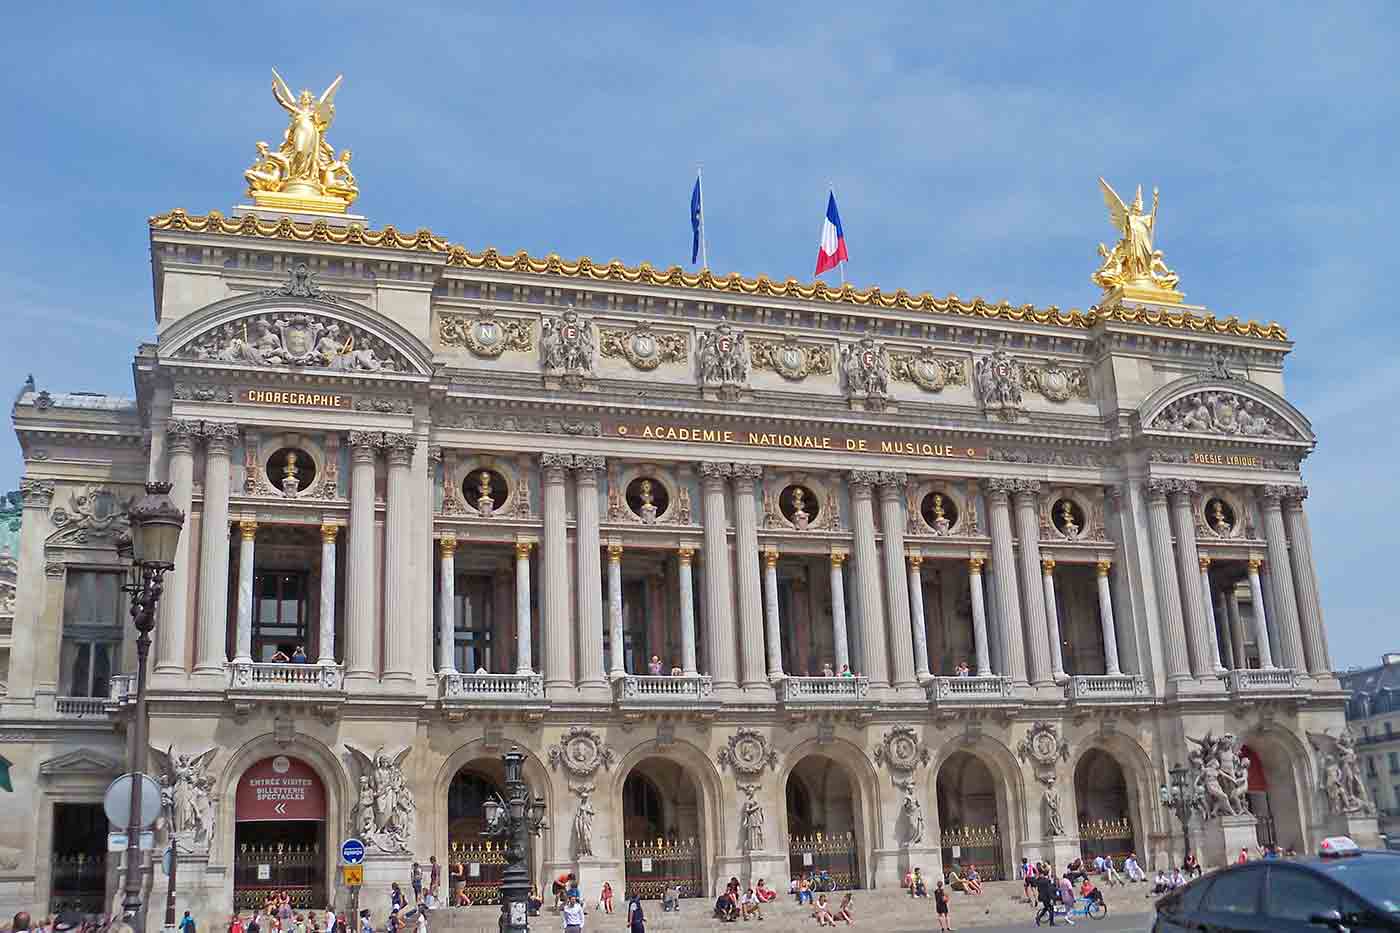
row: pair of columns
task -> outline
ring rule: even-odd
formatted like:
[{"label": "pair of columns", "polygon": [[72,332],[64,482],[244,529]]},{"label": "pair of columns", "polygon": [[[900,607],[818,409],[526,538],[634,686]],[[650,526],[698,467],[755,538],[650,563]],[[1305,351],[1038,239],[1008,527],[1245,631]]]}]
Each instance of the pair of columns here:
[{"label": "pair of columns", "polygon": [[[603,626],[601,589],[596,585],[582,585],[582,581],[597,581],[601,577],[598,473],[605,467],[602,456],[546,453],[541,455],[542,481],[543,539],[542,550],[543,600],[541,626],[544,639],[544,673],[546,687],[558,695],[577,686],[581,693],[603,696],[608,692],[602,658]],[[576,567],[570,572],[567,543],[566,476],[572,472],[575,482]],[[570,621],[568,579],[576,578],[576,615],[580,626],[576,637]]]},{"label": "pair of columns", "polygon": [[[321,527],[321,557],[319,603],[318,664],[332,666],[336,665],[335,648],[336,543],[340,526],[324,523]],[[255,542],[258,525],[257,520],[245,519],[240,521],[239,573],[236,612],[235,662],[252,662],[251,644],[255,555]],[[201,593],[205,589],[201,581]]]},{"label": "pair of columns", "polygon": [[[455,661],[456,579],[455,556],[459,541],[454,535],[445,535],[437,541],[440,565],[438,662],[437,669],[439,673],[456,673]],[[515,544],[516,674],[533,674],[531,624],[531,588],[530,584],[532,543],[522,541]]]}]

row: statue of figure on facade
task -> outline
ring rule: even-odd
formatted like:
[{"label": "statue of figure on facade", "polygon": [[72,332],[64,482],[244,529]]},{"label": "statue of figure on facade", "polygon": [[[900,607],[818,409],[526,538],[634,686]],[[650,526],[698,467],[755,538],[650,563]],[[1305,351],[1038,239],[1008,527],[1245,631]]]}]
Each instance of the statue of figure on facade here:
[{"label": "statue of figure on facade", "polygon": [[791,518],[793,526],[799,530],[806,530],[810,522],[810,516],[805,507],[805,492],[802,487],[794,487],[792,494],[791,502],[793,511]]},{"label": "statue of figure on facade", "polygon": [[894,782],[904,795],[901,804],[901,811],[905,824],[905,845],[922,845],[925,828],[925,821],[920,804],[915,794],[916,782],[913,778]]},{"label": "statue of figure on facade", "polygon": [[1044,811],[1046,836],[1066,836],[1061,810],[1061,800],[1060,795],[1056,788],[1056,776],[1052,773],[1039,778],[1044,788],[1042,797]]},{"label": "statue of figure on facade", "polygon": [[1097,249],[1104,262],[1091,277],[1093,282],[1106,290],[1126,287],[1160,295],[1165,300],[1179,302],[1181,297],[1177,289],[1179,277],[1165,266],[1161,251],[1154,249],[1155,225],[1160,194],[1154,187],[1152,212],[1145,213],[1141,185],[1137,190],[1136,196],[1131,205],[1125,204],[1105,179],[1099,178],[1101,189],[1112,223],[1123,236],[1111,251],[1101,243]]},{"label": "statue of figure on facade", "polygon": [[574,821],[574,854],[576,858],[593,855],[593,824],[595,813],[590,801],[594,788],[593,784],[570,787],[572,791],[580,798]]},{"label": "statue of figure on facade", "polygon": [[1200,810],[1203,820],[1226,815],[1244,815],[1248,813],[1247,795],[1250,760],[1239,753],[1240,743],[1233,734],[1227,733],[1217,738],[1208,732],[1203,739],[1186,738],[1197,747],[1189,753],[1190,773],[1200,792]]},{"label": "statue of figure on facade", "polygon": [[992,354],[977,358],[974,369],[981,400],[984,411],[997,414],[1005,418],[1013,417],[1023,409],[1022,385],[1024,369],[1022,363],[1003,350],[996,350]]},{"label": "statue of figure on facade", "polygon": [[1073,514],[1073,507],[1069,499],[1063,499],[1061,503],[1060,517],[1061,521],[1060,528],[1066,538],[1078,538],[1080,531],[1080,526],[1075,520]]},{"label": "statue of figure on facade", "polygon": [[932,509],[933,517],[932,526],[939,535],[946,535],[950,530],[950,523],[946,516],[944,505],[944,496],[940,493],[934,493],[932,500]]},{"label": "statue of figure on facade", "polygon": [[413,747],[407,746],[396,755],[390,756],[382,746],[372,756],[350,745],[345,744],[358,766],[360,791],[359,811],[352,825],[360,831],[364,841],[385,852],[396,853],[409,851],[416,827],[416,804],[403,772],[403,762]]},{"label": "statue of figure on facade", "polygon": [[334,98],[344,78],[339,75],[319,97],[304,89],[295,95],[274,68],[272,88],[275,101],[287,112],[289,121],[281,143],[274,152],[265,141],[257,143],[257,155],[253,164],[244,174],[250,195],[258,205],[287,207],[343,214],[358,195],[357,183],[349,168],[350,152],[344,149],[338,157],[326,137],[335,116]]},{"label": "statue of figure on facade", "polygon": [[491,489],[491,473],[487,470],[481,470],[478,479],[478,490],[477,507],[479,515],[484,518],[488,518],[492,516],[495,507]]},{"label": "statue of figure on facade", "polygon": [[576,378],[593,374],[594,351],[593,328],[589,321],[581,317],[570,305],[558,318],[547,317],[542,320],[540,346],[542,367],[548,375]]},{"label": "statue of figure on facade", "polygon": [[657,508],[654,502],[653,481],[644,477],[639,484],[639,496],[640,502],[639,513],[643,523],[650,524],[655,522],[657,515]]},{"label": "statue of figure on facade", "polygon": [[1361,776],[1359,761],[1355,748],[1355,741],[1349,729],[1344,729],[1336,738],[1327,733],[1308,733],[1310,741],[1321,757],[1322,785],[1329,812],[1333,815],[1369,815],[1376,812]]},{"label": "statue of figure on facade", "polygon": [[728,388],[732,389],[741,387],[747,384],[751,364],[745,332],[734,329],[729,323],[722,323],[713,330],[700,336],[698,357],[702,384],[707,387]]},{"label": "statue of figure on facade", "polygon": [[741,835],[744,851],[748,852],[761,851],[764,846],[764,810],[754,797],[761,786],[754,784],[739,785],[739,789],[745,793],[746,799],[741,808]]},{"label": "statue of figure on facade", "polygon": [[855,398],[862,398],[868,401],[881,402],[888,399],[889,355],[885,348],[868,333],[855,344],[842,347],[842,369],[845,375],[848,395]]},{"label": "statue of figure on facade", "polygon": [[171,835],[180,845],[189,848],[206,848],[212,843],[215,827],[212,817],[212,803],[209,792],[213,781],[206,769],[217,753],[218,748],[210,749],[199,755],[176,754],[171,745],[165,752],[152,747],[151,753],[155,757],[164,788],[168,788],[168,828]]}]

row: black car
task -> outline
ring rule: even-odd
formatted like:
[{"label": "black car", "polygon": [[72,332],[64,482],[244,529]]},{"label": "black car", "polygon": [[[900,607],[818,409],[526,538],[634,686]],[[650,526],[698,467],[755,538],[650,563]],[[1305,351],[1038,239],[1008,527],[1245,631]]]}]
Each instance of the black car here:
[{"label": "black car", "polygon": [[1153,933],[1313,933],[1328,929],[1340,933],[1351,931],[1400,931],[1400,853],[1351,848],[1333,855],[1284,860],[1268,859],[1237,865],[1202,877],[1157,901]]}]

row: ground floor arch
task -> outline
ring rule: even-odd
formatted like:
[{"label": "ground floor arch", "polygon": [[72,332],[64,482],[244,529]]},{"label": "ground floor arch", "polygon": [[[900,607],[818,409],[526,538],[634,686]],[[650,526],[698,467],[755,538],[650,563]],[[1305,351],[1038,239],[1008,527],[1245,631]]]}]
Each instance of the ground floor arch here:
[{"label": "ground floor arch", "polygon": [[499,898],[506,861],[502,844],[482,836],[485,828],[484,805],[489,798],[505,799],[504,766],[499,757],[482,757],[467,762],[453,776],[448,786],[446,805],[447,827],[447,865],[445,881],[449,903],[495,903]]},{"label": "ground floor arch", "polygon": [[1241,754],[1250,761],[1247,801],[1257,821],[1256,830],[1260,845],[1274,844],[1284,849],[1308,850],[1307,822],[1302,801],[1302,791],[1294,763],[1298,755],[1304,763],[1310,760],[1306,754],[1278,736],[1267,733],[1258,733],[1249,737],[1241,747]]},{"label": "ground floor arch", "polygon": [[1130,787],[1123,768],[1115,756],[1100,748],[1089,748],[1077,761],[1074,772],[1074,796],[1081,853],[1087,860],[1103,855],[1120,862],[1137,849],[1137,836]]},{"label": "ground floor arch", "polygon": [[328,809],[326,788],[315,768],[302,758],[287,754],[274,754],[253,762],[238,777],[234,793],[233,901],[235,910],[258,909],[274,891],[288,894],[294,908],[313,909],[328,903],[327,850],[335,842],[328,832]]},{"label": "ground floor arch", "polygon": [[829,756],[814,752],[802,757],[788,772],[783,792],[788,836],[789,867],[793,876],[827,873],[838,890],[864,888],[861,849],[861,804],[858,781],[846,766]]},{"label": "ground floor arch", "polygon": [[621,784],[621,813],[626,895],[650,899],[660,898],[668,887],[675,886],[683,897],[705,896],[708,890],[705,875],[705,839],[706,811],[703,787],[682,763],[667,757],[654,755],[640,758],[628,770]]},{"label": "ground floor arch", "polygon": [[1005,784],[994,765],[974,751],[960,750],[952,753],[938,765],[935,788],[943,872],[957,869],[961,875],[968,867],[975,867],[984,880],[999,880],[1010,876],[1011,854],[1012,809]]}]

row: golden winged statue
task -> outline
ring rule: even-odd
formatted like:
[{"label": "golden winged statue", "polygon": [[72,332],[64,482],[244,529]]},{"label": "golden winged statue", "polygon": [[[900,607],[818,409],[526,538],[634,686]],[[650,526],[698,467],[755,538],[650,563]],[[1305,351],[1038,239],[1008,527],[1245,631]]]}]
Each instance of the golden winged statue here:
[{"label": "golden winged statue", "polygon": [[1183,297],[1177,289],[1179,277],[1164,264],[1161,251],[1154,248],[1159,192],[1154,187],[1151,213],[1144,212],[1142,189],[1139,184],[1132,205],[1126,205],[1102,176],[1099,181],[1111,221],[1122,237],[1111,250],[1101,243],[1097,249],[1104,262],[1090,279],[1107,291],[1115,291],[1128,297],[1179,303]]},{"label": "golden winged statue", "polygon": [[358,195],[357,185],[349,166],[351,152],[345,149],[338,156],[325,137],[335,116],[334,98],[344,78],[339,75],[319,97],[305,89],[295,96],[274,67],[272,89],[274,98],[290,117],[280,146],[274,150],[265,142],[258,142],[256,161],[244,174],[249,194],[258,206],[295,211],[343,214]]}]

